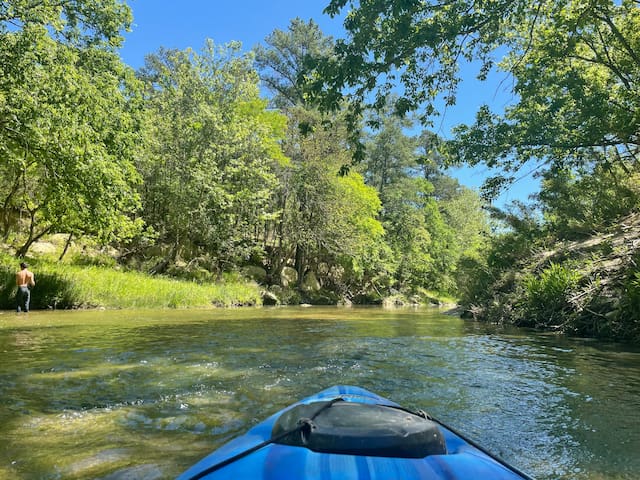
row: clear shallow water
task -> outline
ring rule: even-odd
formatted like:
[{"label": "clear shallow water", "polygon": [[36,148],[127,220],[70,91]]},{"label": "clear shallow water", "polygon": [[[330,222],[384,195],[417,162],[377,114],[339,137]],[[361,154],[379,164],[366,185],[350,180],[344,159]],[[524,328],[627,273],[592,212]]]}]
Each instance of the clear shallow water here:
[{"label": "clear shallow water", "polygon": [[33,312],[23,317],[5,311],[0,318],[0,478],[31,479],[167,479],[175,477],[195,461],[269,415],[300,398],[335,384],[359,385],[411,408],[423,408],[538,479],[633,480],[640,478],[640,351],[623,346],[477,325],[429,309],[408,310],[309,308],[212,310],[207,311]]}]

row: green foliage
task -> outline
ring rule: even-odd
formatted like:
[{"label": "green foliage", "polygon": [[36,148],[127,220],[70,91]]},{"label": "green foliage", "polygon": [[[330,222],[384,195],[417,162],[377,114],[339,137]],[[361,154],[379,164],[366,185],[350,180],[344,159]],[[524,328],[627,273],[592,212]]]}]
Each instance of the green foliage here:
[{"label": "green foliage", "polygon": [[395,288],[403,292],[413,293],[422,287],[454,294],[457,263],[463,254],[471,255],[482,246],[487,229],[486,216],[481,209],[480,199],[476,193],[459,185],[457,181],[443,173],[441,161],[437,147],[437,137],[425,131],[419,138],[410,137],[403,131],[412,125],[396,117],[387,109],[383,114],[373,114],[370,121],[379,124],[380,130],[369,135],[365,160],[362,167],[368,183],[378,190],[382,204],[380,217],[386,232],[385,238],[391,250],[392,270]]},{"label": "green foliage", "polygon": [[295,82],[305,74],[305,58],[328,55],[333,45],[331,38],[324,35],[314,21],[310,20],[306,23],[298,17],[291,21],[287,32],[277,29],[265,38],[266,47],[259,45],[255,47],[256,65],[261,74],[262,83],[273,93],[272,103],[275,107],[285,109],[307,103],[303,89]]},{"label": "green foliage", "polygon": [[627,282],[626,289],[626,294],[624,300],[626,314],[633,318],[640,319],[640,272],[634,272],[631,277]]},{"label": "green foliage", "polygon": [[611,321],[612,325],[609,326],[612,336],[633,341],[637,343],[640,342],[640,272],[636,270],[632,270],[629,275],[624,284],[624,288],[615,317]]},{"label": "green foliage", "polygon": [[523,280],[524,294],[521,305],[522,309],[520,325],[540,327],[558,327],[569,321],[573,308],[569,297],[577,286],[581,278],[580,274],[571,263],[557,264],[553,262],[538,275],[533,274],[528,276]]},{"label": "green foliage", "polygon": [[[291,164],[283,168],[279,175],[281,182],[277,197],[278,205],[283,206],[279,223],[274,224],[274,235],[280,235],[279,248],[272,253],[285,256],[275,264],[287,262],[287,252],[292,252],[295,266],[300,278],[308,270],[317,271],[321,264],[327,264],[330,271],[341,271],[341,275],[333,275],[328,279],[332,287],[348,295],[352,295],[364,288],[368,288],[383,269],[386,247],[383,240],[384,231],[377,217],[381,206],[376,190],[366,185],[362,176],[355,171],[343,176],[338,175],[339,168],[348,160],[348,153],[345,149],[344,124],[338,120],[324,125],[324,118],[316,112],[299,107],[288,110],[291,125],[284,152],[291,158]],[[302,121],[314,127],[313,132],[302,136],[297,127]]]},{"label": "green foliage", "polygon": [[487,106],[479,110],[474,126],[458,128],[456,141],[450,146],[462,160],[474,164],[480,162],[514,171],[533,158],[541,160],[553,169],[578,167],[594,160],[610,169],[611,164],[630,169],[637,161],[638,101],[638,82],[640,42],[637,35],[640,19],[637,5],[633,1],[592,3],[580,1],[549,5],[527,12],[520,24],[513,24],[509,53],[500,64],[501,68],[512,73],[516,80],[513,94],[520,100],[508,108],[503,115],[492,113]]},{"label": "green foliage", "polygon": [[112,49],[121,45],[123,39],[121,34],[124,30],[128,30],[132,21],[131,11],[128,5],[118,0],[94,0],[72,1],[43,0],[36,2],[28,0],[12,0],[0,3],[0,33],[11,30],[18,24],[25,29],[38,26],[46,25],[50,27],[49,35],[53,38],[62,43],[73,45],[80,48],[95,46]]},{"label": "green foliage", "polygon": [[3,2],[0,9],[0,155],[4,159],[0,168],[0,233],[6,238],[15,238],[18,255],[25,255],[33,242],[46,233],[60,231],[92,235],[106,242],[135,235],[142,225],[132,217],[140,203],[134,187],[139,179],[132,160],[136,152],[140,115],[135,99],[136,83],[129,68],[123,65],[114,47],[120,43],[120,31],[128,27],[130,20],[130,9],[114,0],[96,0],[89,2]]},{"label": "green foliage", "polygon": [[535,210],[521,203],[513,203],[504,210],[489,208],[492,218],[493,233],[485,238],[477,250],[464,253],[458,262],[457,283],[461,303],[476,318],[496,323],[513,323],[522,316],[519,302],[522,297],[521,273],[528,267],[528,263],[538,250],[543,247],[546,241],[546,233]]},{"label": "green foliage", "polygon": [[347,177],[341,177],[340,183],[343,189],[354,189],[350,193],[339,198],[343,212],[349,212],[336,222],[336,228],[342,229],[345,241],[344,247],[335,253],[333,263],[326,274],[326,283],[333,286],[333,290],[351,299],[365,295],[372,290],[387,288],[392,278],[391,263],[391,252],[385,240],[385,232],[381,223],[377,218],[380,207],[380,201],[374,189],[365,185],[361,176],[351,172]]},{"label": "green foliage", "polygon": [[535,249],[542,247],[546,238],[546,232],[534,207],[515,201],[504,210],[489,208],[492,218],[496,225],[496,231],[491,240],[491,244],[487,256],[487,262],[490,268],[499,271],[507,269],[516,269],[534,253]]},{"label": "green foliage", "polygon": [[443,5],[431,2],[357,2],[349,0],[332,0],[325,11],[335,16],[349,4],[349,12],[344,23],[348,38],[337,41],[333,54],[317,60],[315,72],[308,75],[308,89],[327,109],[337,109],[346,95],[351,100],[354,113],[360,113],[368,106],[384,107],[388,92],[393,90],[401,92],[394,102],[394,111],[401,115],[421,108],[421,116],[424,121],[435,111],[433,100],[444,92],[446,105],[454,102],[458,76],[459,61],[476,56],[490,64],[489,54],[501,33],[509,27],[504,19],[522,20],[518,10],[523,5],[500,1],[483,4],[481,12],[470,2],[459,0]]},{"label": "green foliage", "polygon": [[624,216],[640,207],[640,172],[632,173],[623,169],[620,165],[596,164],[592,170],[581,173],[566,170],[550,171],[545,174],[540,193],[538,197],[549,230],[560,239],[571,239],[595,232],[603,231],[616,224]]},{"label": "green foliage", "polygon": [[271,208],[270,199],[277,183],[273,170],[275,164],[285,162],[279,144],[286,127],[286,118],[280,114],[266,109],[266,101],[259,99],[258,77],[251,67],[252,57],[241,53],[238,43],[217,49],[210,40],[201,55],[189,51],[162,51],[149,57],[139,75],[146,85],[146,105],[149,111],[148,136],[149,142],[144,156],[138,163],[144,179],[143,199],[145,220],[158,232],[160,242],[173,246],[172,259],[178,258],[183,251],[195,251],[195,255],[206,254],[217,259],[217,270],[225,270],[251,256],[261,240],[256,234],[257,227],[277,214]]},{"label": "green foliage", "polygon": [[491,295],[491,290],[494,286],[494,278],[493,273],[487,266],[486,258],[480,254],[476,255],[465,255],[461,257],[457,265],[456,290],[463,305],[469,308],[484,304],[488,302]]},{"label": "green foliage", "polygon": [[316,60],[315,70],[306,76],[309,95],[327,109],[339,109],[348,98],[352,119],[351,128],[358,128],[356,118],[369,107],[383,109],[389,91],[400,92],[393,104],[397,114],[415,111],[426,124],[437,113],[435,105],[455,103],[462,62],[479,64],[478,78],[484,80],[496,67],[513,77],[512,90],[514,102],[502,112],[493,112],[487,105],[480,107],[473,126],[458,126],[454,140],[447,142],[447,154],[452,162],[482,163],[503,170],[488,186],[487,193],[495,194],[526,163],[534,159],[539,166],[578,166],[595,153],[605,162],[608,149],[615,152],[615,162],[629,166],[638,161],[638,132],[640,128],[638,85],[640,62],[640,13],[635,0],[590,2],[585,0],[533,3],[522,0],[484,2],[481,6],[469,0],[454,0],[445,4],[434,2],[358,2],[351,0],[332,0],[326,10],[332,16],[348,8],[345,22],[346,38],[338,41],[332,54]]},{"label": "green foliage", "polygon": [[[243,281],[230,281],[198,284],[191,281],[179,281],[171,278],[153,277],[136,272],[126,272],[107,267],[95,266],[79,266],[43,261],[34,261],[30,268],[35,272],[36,284],[32,292],[32,309],[104,308],[209,308],[213,306],[257,305],[261,302],[257,285]],[[6,256],[0,260],[0,309],[15,309],[15,259]]]},{"label": "green foliage", "polygon": [[152,278],[136,272],[121,272],[95,268],[67,272],[72,275],[77,288],[81,288],[81,297],[86,304],[92,306],[103,306],[107,308],[186,308],[220,306],[229,306],[238,304],[255,305],[260,302],[256,286],[245,284],[200,284],[175,280],[170,278]]},{"label": "green foliage", "polygon": [[[267,237],[275,240],[267,247],[270,251],[268,267],[276,274],[286,264],[295,266],[300,283],[308,271],[321,274],[325,287],[348,297],[355,297],[385,281],[388,249],[383,239],[384,231],[377,217],[380,209],[380,201],[375,190],[366,184],[359,174],[353,171],[346,175],[337,175],[342,167],[350,162],[348,148],[348,136],[343,115],[322,115],[307,106],[307,97],[296,82],[306,71],[308,57],[327,53],[332,46],[332,40],[321,33],[315,23],[294,19],[287,31],[276,30],[266,38],[267,47],[256,48],[256,60],[264,84],[273,94],[272,102],[288,116],[289,128],[286,140],[283,144],[284,150],[291,163],[278,169],[279,187],[274,201],[281,214],[269,227]],[[317,301],[326,301],[318,296]]]},{"label": "green foliage", "polygon": [[[544,217],[534,215],[534,211],[493,212],[505,222],[501,233],[492,236],[486,250],[477,257],[465,257],[459,264],[458,286],[462,304],[475,318],[496,323],[510,323],[577,335],[636,341],[640,336],[640,328],[638,312],[638,277],[634,274],[638,255],[634,255],[637,234],[638,213],[630,213],[621,220],[602,218],[594,223],[585,221],[581,213],[583,209],[590,213],[594,207],[588,193],[575,189],[576,199],[566,198],[567,206],[560,201],[561,196],[553,197],[554,212],[565,212],[564,219],[572,219],[575,230],[563,230],[550,223],[549,208]],[[585,225],[606,232],[606,241],[601,234],[578,240],[564,241],[586,231]],[[619,197],[620,207],[624,212],[624,197]],[[548,190],[540,198],[549,198],[552,192]],[[548,265],[542,271],[540,265]]]},{"label": "green foliage", "polygon": [[70,262],[72,265],[81,266],[85,266],[108,267],[115,268],[117,267],[117,263],[116,259],[112,256],[107,254],[96,254],[88,255],[80,253],[76,253],[71,257]]},{"label": "green foliage", "polygon": [[[32,244],[49,233],[63,233],[65,238],[88,236],[98,244],[127,245],[120,253],[128,265],[166,273],[189,283],[119,271],[111,255],[75,255],[72,266],[38,261],[34,305],[42,308],[178,306],[259,302],[255,286],[229,279],[213,287],[209,283],[248,265],[258,266],[265,284],[277,283],[283,266],[295,266],[300,281],[313,272],[325,291],[303,294],[291,285],[281,291],[281,301],[336,302],[340,297],[378,301],[392,293],[409,300],[433,291],[463,295],[466,305],[482,309],[492,319],[590,334],[637,335],[639,277],[632,273],[625,281],[619,304],[594,297],[592,317],[576,310],[567,295],[582,281],[567,263],[555,263],[533,275],[548,259],[530,260],[558,240],[572,240],[593,232],[611,230],[640,204],[638,144],[639,12],[636,1],[566,2],[538,5],[521,1],[484,3],[481,11],[467,0],[447,3],[330,1],[327,11],[335,14],[349,4],[353,9],[346,19],[347,38],[333,43],[314,23],[293,19],[287,31],[275,30],[253,54],[243,54],[237,42],[221,48],[208,41],[202,52],[163,50],[149,56],[137,79],[116,53],[131,19],[130,9],[117,0],[66,2],[14,0],[0,4],[0,233],[20,256],[29,253]],[[414,124],[399,117],[415,109],[427,123],[438,100],[454,103],[460,59],[481,61],[480,78],[495,65],[513,75],[514,102],[502,113],[482,106],[473,125],[459,127],[453,140],[446,143],[429,131],[415,138],[406,133]],[[485,192],[498,192],[523,164],[538,160],[544,179],[536,208],[517,204],[504,211],[489,209],[500,224],[489,239],[487,220],[480,197],[444,173],[447,162],[481,163],[503,169],[485,185]],[[5,260],[1,272],[0,305],[13,309],[13,261]],[[363,113],[369,128],[366,151],[358,144]],[[270,103],[260,97],[260,78],[272,94]],[[362,163],[345,169],[354,157]],[[311,106],[319,99],[323,110]]]}]

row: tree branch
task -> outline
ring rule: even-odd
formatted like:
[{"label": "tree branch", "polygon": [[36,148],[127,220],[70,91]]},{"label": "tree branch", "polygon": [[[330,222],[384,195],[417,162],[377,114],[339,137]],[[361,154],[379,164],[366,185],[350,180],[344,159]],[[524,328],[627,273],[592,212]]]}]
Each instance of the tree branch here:
[{"label": "tree branch", "polygon": [[609,27],[614,35],[632,58],[636,64],[640,64],[640,58],[635,52],[624,36],[617,27],[612,20],[608,16],[604,15],[598,15],[596,12],[595,17],[598,19],[606,23]]}]

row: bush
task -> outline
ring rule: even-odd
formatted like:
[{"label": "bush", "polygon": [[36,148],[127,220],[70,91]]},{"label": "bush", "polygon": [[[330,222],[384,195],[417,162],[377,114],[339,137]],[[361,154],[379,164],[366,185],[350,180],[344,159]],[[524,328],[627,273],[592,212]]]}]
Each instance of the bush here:
[{"label": "bush", "polygon": [[458,263],[457,269],[456,280],[457,291],[462,304],[469,307],[485,303],[491,298],[492,290],[494,279],[485,260],[477,257],[463,256]]},{"label": "bush", "polygon": [[117,262],[115,258],[109,255],[104,253],[92,255],[88,255],[79,253],[75,253],[77,254],[72,255],[71,264],[79,266],[97,266],[114,268],[117,266]]},{"label": "bush", "polygon": [[624,293],[621,299],[617,317],[617,324],[621,325],[619,335],[621,338],[625,338],[640,342],[640,272],[636,271],[631,273],[630,277],[625,284]]},{"label": "bush", "polygon": [[569,320],[574,309],[569,300],[571,292],[577,287],[581,277],[580,273],[574,270],[570,263],[560,264],[552,263],[538,275],[528,275],[523,282],[523,297],[521,305],[522,311],[522,317],[517,324],[524,326],[532,326],[537,328],[558,326],[565,323]]}]

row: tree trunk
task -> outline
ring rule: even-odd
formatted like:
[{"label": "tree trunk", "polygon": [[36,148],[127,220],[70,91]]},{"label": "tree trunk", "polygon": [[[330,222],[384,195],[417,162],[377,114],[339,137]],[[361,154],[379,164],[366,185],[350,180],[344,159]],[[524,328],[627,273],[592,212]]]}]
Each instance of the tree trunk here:
[{"label": "tree trunk", "polygon": [[73,237],[73,233],[70,233],[68,238],[66,242],[63,250],[58,260],[58,261],[62,261],[63,258],[68,250],[69,247],[71,243]]},{"label": "tree trunk", "polygon": [[299,244],[296,245],[295,260],[295,268],[298,274],[298,287],[302,287],[303,282],[304,266],[303,262],[304,258],[304,251],[303,247]]},{"label": "tree trunk", "polygon": [[29,231],[29,236],[25,243],[21,247],[17,249],[15,256],[18,258],[24,258],[32,244],[37,241],[46,234],[50,232],[51,226],[46,228],[36,235],[34,235],[35,225],[35,220],[36,210],[30,211],[31,219]]}]

